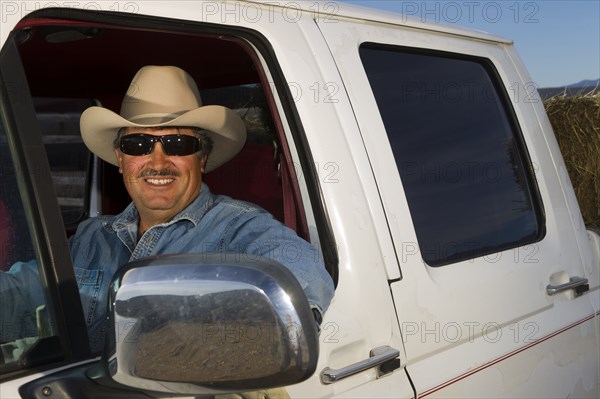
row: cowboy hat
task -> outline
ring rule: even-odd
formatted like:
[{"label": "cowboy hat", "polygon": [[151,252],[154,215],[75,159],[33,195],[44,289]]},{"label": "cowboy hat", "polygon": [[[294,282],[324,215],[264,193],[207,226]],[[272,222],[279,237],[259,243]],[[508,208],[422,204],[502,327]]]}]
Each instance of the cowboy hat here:
[{"label": "cowboy hat", "polygon": [[246,139],[246,128],[240,117],[232,110],[223,106],[211,105],[203,106],[196,83],[188,73],[176,66],[144,66],[137,72],[123,100],[120,115],[103,107],[93,106],[84,111],[80,119],[80,128],[83,141],[92,152],[102,159],[114,165],[118,165],[113,143],[120,128],[125,127],[197,127],[208,131],[207,134],[213,139],[213,150],[207,160],[205,171],[210,172],[233,158],[244,146]]}]

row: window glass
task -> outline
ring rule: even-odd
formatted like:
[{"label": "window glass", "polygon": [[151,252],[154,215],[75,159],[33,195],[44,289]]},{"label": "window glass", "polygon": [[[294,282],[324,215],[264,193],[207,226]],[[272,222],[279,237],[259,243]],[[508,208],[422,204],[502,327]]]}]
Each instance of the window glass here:
[{"label": "window glass", "polygon": [[55,358],[54,354],[61,349],[55,336],[52,312],[46,304],[45,295],[40,278],[35,253],[27,223],[23,202],[20,195],[16,173],[12,162],[4,129],[0,124],[0,374],[29,366]]},{"label": "window glass", "polygon": [[65,226],[75,225],[87,215],[86,181],[91,163],[91,156],[81,137],[79,127],[79,119],[82,112],[87,108],[95,104],[89,99],[39,98],[34,98],[37,118],[50,165],[52,179]]},{"label": "window glass", "polygon": [[445,53],[419,52],[403,48],[392,48],[368,44],[361,47],[360,55],[380,112],[402,181],[423,259],[431,266],[438,266],[487,254],[532,242],[540,238],[542,231],[533,182],[518,131],[500,93],[494,83],[494,72],[484,59],[459,57]]}]

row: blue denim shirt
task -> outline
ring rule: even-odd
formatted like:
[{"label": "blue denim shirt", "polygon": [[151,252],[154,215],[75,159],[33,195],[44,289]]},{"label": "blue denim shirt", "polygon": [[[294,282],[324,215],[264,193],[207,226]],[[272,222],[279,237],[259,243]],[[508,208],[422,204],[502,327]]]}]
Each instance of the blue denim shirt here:
[{"label": "blue denim shirt", "polygon": [[[138,239],[138,229],[139,215],[134,205],[130,204],[120,215],[91,218],[82,223],[70,241],[71,255],[79,288],[92,351],[101,350],[104,340],[108,290],[112,277],[120,267],[131,261],[160,254],[214,252],[243,253],[264,256],[279,262],[291,270],[301,284],[312,308],[322,312],[326,310],[333,296],[333,283],[322,262],[321,255],[315,247],[297,236],[292,230],[273,218],[271,214],[254,205],[211,193],[204,183],[199,197],[169,222],[153,226]],[[28,269],[28,265],[19,265],[19,270]],[[0,272],[0,287],[5,279]]]}]

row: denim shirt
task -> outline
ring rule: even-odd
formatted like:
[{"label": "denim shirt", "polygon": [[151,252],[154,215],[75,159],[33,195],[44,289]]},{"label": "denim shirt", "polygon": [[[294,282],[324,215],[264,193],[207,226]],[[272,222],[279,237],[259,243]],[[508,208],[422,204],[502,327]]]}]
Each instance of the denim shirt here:
[{"label": "denim shirt", "polygon": [[[160,254],[213,252],[242,253],[264,256],[279,262],[294,274],[303,288],[311,307],[319,312],[326,311],[333,296],[333,283],[322,262],[321,255],[314,246],[300,238],[290,229],[275,219],[269,213],[254,205],[211,193],[207,185],[203,184],[201,194],[190,205],[168,222],[154,226],[146,231],[138,240],[139,215],[134,205],[130,204],[119,216],[102,216],[88,219],[79,226],[76,233],[70,240],[71,256],[80,293],[92,351],[97,352],[103,348],[109,284],[114,274],[122,266],[131,261]],[[3,279],[0,275],[0,287]]]}]

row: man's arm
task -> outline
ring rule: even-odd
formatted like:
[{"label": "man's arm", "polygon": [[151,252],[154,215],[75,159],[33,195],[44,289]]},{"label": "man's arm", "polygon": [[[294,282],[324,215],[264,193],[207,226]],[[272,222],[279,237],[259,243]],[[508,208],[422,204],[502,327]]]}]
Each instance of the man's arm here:
[{"label": "man's arm", "polygon": [[7,342],[16,340],[27,337],[33,337],[37,336],[36,318],[36,309],[45,303],[44,295],[41,285],[37,264],[34,260],[27,262],[17,262],[6,272],[0,272],[0,342]]},{"label": "man's arm", "polygon": [[318,322],[328,307],[334,295],[334,289],[333,280],[326,270],[320,253],[316,247],[297,236],[295,232],[275,219],[268,213],[260,211],[239,218],[229,231],[227,252],[237,252],[263,256],[277,261],[286,267],[295,275],[302,287]]}]

